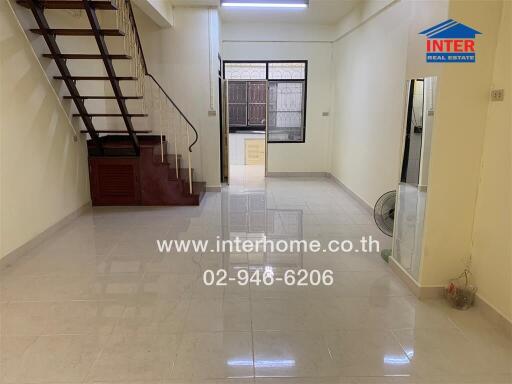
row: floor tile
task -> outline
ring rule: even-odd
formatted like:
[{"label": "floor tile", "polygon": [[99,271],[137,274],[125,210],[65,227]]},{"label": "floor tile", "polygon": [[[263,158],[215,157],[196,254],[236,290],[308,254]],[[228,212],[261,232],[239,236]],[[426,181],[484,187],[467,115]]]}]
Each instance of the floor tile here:
[{"label": "floor tile", "polygon": [[181,342],[172,374],[173,379],[194,380],[202,379],[245,378],[253,377],[254,373],[251,334],[248,332],[203,332],[199,333],[185,333]]},{"label": "floor tile", "polygon": [[390,331],[373,330],[355,331],[340,331],[327,334],[328,345],[339,370],[338,374],[342,376],[373,376],[408,375],[411,371],[411,363],[408,357],[403,350]]},{"label": "floor tile", "polygon": [[69,302],[13,302],[2,305],[1,312],[0,332],[4,336],[72,335],[89,334],[107,335],[111,333],[114,327],[120,319],[124,309],[124,304],[112,302],[82,301],[71,301]]},{"label": "floor tile", "polygon": [[252,302],[252,328],[257,331],[265,330],[270,331],[274,330],[287,331],[296,331],[317,330],[321,329],[322,319],[321,308],[315,301],[303,299],[254,299]]},{"label": "floor tile", "polygon": [[251,331],[251,305],[249,299],[236,299],[232,298],[216,299],[205,299],[192,299],[185,323],[185,332],[230,331]]},{"label": "floor tile", "polygon": [[148,299],[134,299],[124,303],[125,309],[115,328],[116,332],[120,332],[128,334],[144,334],[148,333],[157,334],[174,334],[183,332],[185,326],[186,318],[190,305],[190,300],[167,300],[146,298]]},{"label": "floor tile", "polygon": [[317,332],[308,332],[260,331],[254,331],[254,351],[255,369],[256,377],[309,377],[336,376],[338,372],[337,364],[330,352],[324,334]]},{"label": "floor tile", "polygon": [[88,378],[89,381],[109,381],[164,380],[170,378],[170,373],[175,360],[177,348],[179,340],[178,336],[174,334],[168,335],[160,335],[148,333],[137,333],[115,332],[106,344],[104,349],[92,368],[89,373]]},{"label": "floor tile", "polygon": [[0,343],[2,350],[2,374],[4,382],[8,383],[79,382],[85,379],[86,375],[99,355],[105,342],[105,338],[88,335],[57,335],[55,336],[23,337],[2,337]]}]

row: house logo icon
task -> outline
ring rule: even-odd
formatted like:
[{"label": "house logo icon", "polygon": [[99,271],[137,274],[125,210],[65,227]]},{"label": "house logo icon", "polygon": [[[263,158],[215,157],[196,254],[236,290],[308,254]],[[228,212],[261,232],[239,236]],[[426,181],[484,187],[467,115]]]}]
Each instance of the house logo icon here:
[{"label": "house logo icon", "polygon": [[473,63],[476,61],[475,44],[475,36],[482,33],[470,27],[451,19],[450,19],[425,30],[419,33],[421,35],[426,35],[426,59],[427,63]]}]

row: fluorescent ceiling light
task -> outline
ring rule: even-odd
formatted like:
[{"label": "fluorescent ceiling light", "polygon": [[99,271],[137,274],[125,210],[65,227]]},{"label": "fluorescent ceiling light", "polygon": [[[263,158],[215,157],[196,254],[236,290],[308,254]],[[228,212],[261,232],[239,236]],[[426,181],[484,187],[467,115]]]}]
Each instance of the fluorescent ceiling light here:
[{"label": "fluorescent ceiling light", "polygon": [[273,8],[307,8],[307,4],[299,4],[277,3],[242,3],[230,2],[228,3],[223,3],[222,5],[226,7],[255,7],[266,8],[264,7]]},{"label": "fluorescent ceiling light", "polygon": [[250,0],[233,0],[235,1],[227,0],[222,0],[220,5],[227,7],[245,7],[268,8],[307,8],[308,6],[309,0],[262,0],[258,1]]}]

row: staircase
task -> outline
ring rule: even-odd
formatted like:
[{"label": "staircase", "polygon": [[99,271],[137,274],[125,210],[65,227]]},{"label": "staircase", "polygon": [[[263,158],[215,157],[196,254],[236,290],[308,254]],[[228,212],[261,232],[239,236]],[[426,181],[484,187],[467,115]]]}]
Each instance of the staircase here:
[{"label": "staircase", "polygon": [[[75,117],[79,117],[83,123],[84,129],[80,131],[88,136],[87,145],[88,150],[91,194],[93,205],[199,205],[205,191],[205,183],[193,181],[192,155],[193,149],[198,140],[197,130],[152,74],[148,70],[130,0],[17,0],[18,4],[30,10],[38,28],[29,29],[33,33],[42,36],[49,51],[42,56],[54,60],[60,74],[53,77],[64,82],[69,93],[64,99],[72,100],[76,109]],[[86,15],[90,28],[62,28],[50,25],[45,14],[47,10],[78,10]],[[60,36],[71,38],[91,37],[95,40],[98,53],[62,53],[58,40]],[[71,73],[68,63],[73,60],[100,61],[105,73],[81,75]],[[111,86],[113,94],[81,94],[77,83],[93,81],[108,82]],[[116,111],[104,111],[96,112],[91,110],[91,101],[116,103]],[[105,37],[122,39],[123,53],[111,54]],[[102,28],[99,21],[99,12],[107,12],[109,17],[115,21],[116,28]],[[122,129],[115,122],[107,123],[108,129],[98,129],[97,118],[122,120]],[[128,62],[130,76],[117,74],[115,62]],[[141,101],[142,111],[129,111],[129,101]],[[136,129],[134,122],[147,119],[144,129]],[[123,83],[132,83],[133,93],[124,92]],[[75,46],[81,47],[78,39]]]}]

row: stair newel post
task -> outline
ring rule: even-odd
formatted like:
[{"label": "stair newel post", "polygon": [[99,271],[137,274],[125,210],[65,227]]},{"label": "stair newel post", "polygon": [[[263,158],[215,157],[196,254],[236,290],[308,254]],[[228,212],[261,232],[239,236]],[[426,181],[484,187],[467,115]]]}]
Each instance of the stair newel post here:
[{"label": "stair newel post", "polygon": [[186,126],[187,146],[188,166],[189,185],[189,189],[191,196],[193,192],[192,183],[192,178],[191,159],[190,141],[189,132],[189,128],[187,124]]}]

